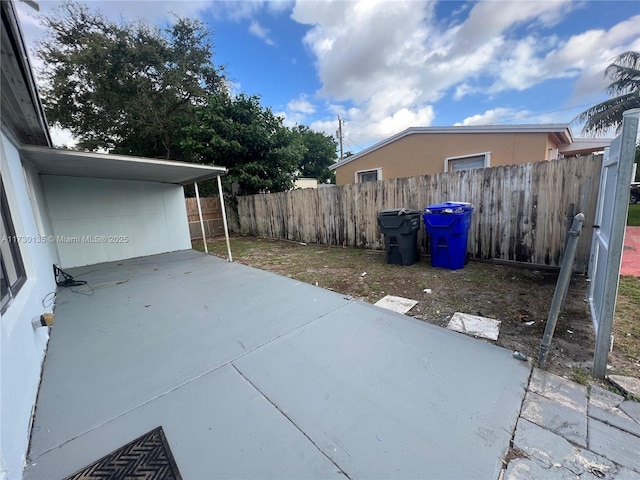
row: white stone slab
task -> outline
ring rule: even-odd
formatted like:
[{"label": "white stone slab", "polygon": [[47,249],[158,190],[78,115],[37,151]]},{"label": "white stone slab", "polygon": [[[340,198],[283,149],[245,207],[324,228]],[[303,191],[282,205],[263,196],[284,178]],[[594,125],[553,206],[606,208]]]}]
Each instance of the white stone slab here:
[{"label": "white stone slab", "polygon": [[640,398],[640,379],[632,377],[627,376],[615,375],[609,375],[608,378],[612,383],[624,391],[631,395],[635,397]]},{"label": "white stone slab", "polygon": [[418,302],[414,300],[396,296],[387,295],[373,305],[384,308],[399,313],[404,314],[413,308]]},{"label": "white stone slab", "polygon": [[477,316],[466,314],[459,312],[455,312],[448,324],[447,328],[451,330],[470,335],[488,339],[496,341],[498,338],[501,321],[484,317]]}]

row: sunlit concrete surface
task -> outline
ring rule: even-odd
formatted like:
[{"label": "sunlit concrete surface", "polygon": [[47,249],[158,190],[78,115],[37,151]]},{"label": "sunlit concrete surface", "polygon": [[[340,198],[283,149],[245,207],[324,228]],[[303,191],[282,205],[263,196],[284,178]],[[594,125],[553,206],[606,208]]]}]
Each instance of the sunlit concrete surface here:
[{"label": "sunlit concrete surface", "polygon": [[497,478],[515,427],[529,375],[529,367],[502,348],[294,280],[189,250],[75,269],[68,272],[91,285],[62,290],[57,296],[56,323],[52,330],[37,408],[25,478],[63,478],[161,424],[183,478]]}]

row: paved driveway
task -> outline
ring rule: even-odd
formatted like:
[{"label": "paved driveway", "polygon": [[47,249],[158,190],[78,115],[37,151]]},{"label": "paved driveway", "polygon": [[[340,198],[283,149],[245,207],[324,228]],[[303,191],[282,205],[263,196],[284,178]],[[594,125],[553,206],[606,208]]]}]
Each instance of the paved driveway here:
[{"label": "paved driveway", "polygon": [[626,227],[620,275],[630,275],[640,277],[640,227],[627,226]]},{"label": "paved driveway", "polygon": [[25,478],[63,478],[161,424],[181,475],[186,479],[235,478],[497,478],[518,417],[530,371],[527,364],[514,359],[508,350],[309,285],[193,251],[186,251],[76,269],[69,273],[93,287],[75,287],[58,293],[56,318],[45,363]]}]

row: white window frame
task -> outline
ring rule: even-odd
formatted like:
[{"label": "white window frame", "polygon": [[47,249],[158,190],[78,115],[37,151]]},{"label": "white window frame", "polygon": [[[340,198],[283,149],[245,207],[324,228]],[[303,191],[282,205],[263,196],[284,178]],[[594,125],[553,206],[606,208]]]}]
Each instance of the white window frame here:
[{"label": "white window frame", "polygon": [[0,183],[2,190],[1,198],[2,222],[2,238],[0,240],[2,243],[2,257],[0,260],[0,267],[2,270],[2,276],[6,284],[6,289],[0,298],[0,314],[4,314],[8,307],[27,280],[27,276],[22,254],[16,233],[12,216],[3,182]]},{"label": "white window frame", "polygon": [[375,168],[371,169],[368,169],[356,171],[354,175],[354,183],[363,183],[359,181],[360,175],[364,173],[369,173],[376,172],[377,177],[376,180],[378,181],[382,179],[382,168]]},{"label": "white window frame", "polygon": [[445,173],[449,172],[449,162],[468,158],[475,157],[484,156],[484,167],[481,168],[486,168],[490,166],[490,162],[491,152],[481,152],[463,155],[450,157],[446,157],[444,161],[444,171]]}]

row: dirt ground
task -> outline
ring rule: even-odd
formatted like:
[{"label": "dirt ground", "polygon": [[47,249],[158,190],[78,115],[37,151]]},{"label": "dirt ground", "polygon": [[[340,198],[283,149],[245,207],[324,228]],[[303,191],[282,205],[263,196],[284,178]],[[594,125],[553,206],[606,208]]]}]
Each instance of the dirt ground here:
[{"label": "dirt ground", "polygon": [[[455,311],[497,319],[502,322],[497,344],[512,351],[519,351],[536,360],[559,273],[484,262],[471,261],[461,270],[449,270],[431,267],[429,257],[424,257],[416,264],[409,266],[388,265],[384,252],[314,245],[305,245],[293,242],[251,237],[233,237],[232,250],[235,261],[335,291],[373,304],[386,295],[394,295],[417,300],[418,304],[406,314],[444,328]],[[564,309],[559,316],[547,362],[547,370],[586,384],[592,363],[595,343],[593,329],[585,300],[587,285],[585,276],[578,275],[572,278]],[[616,349],[615,345],[609,361],[613,372],[637,376],[640,371],[640,358],[634,350]],[[210,253],[226,258],[226,245],[223,238],[208,242]],[[632,335],[640,335],[636,328]],[[626,337],[628,332],[617,332]]]}]

